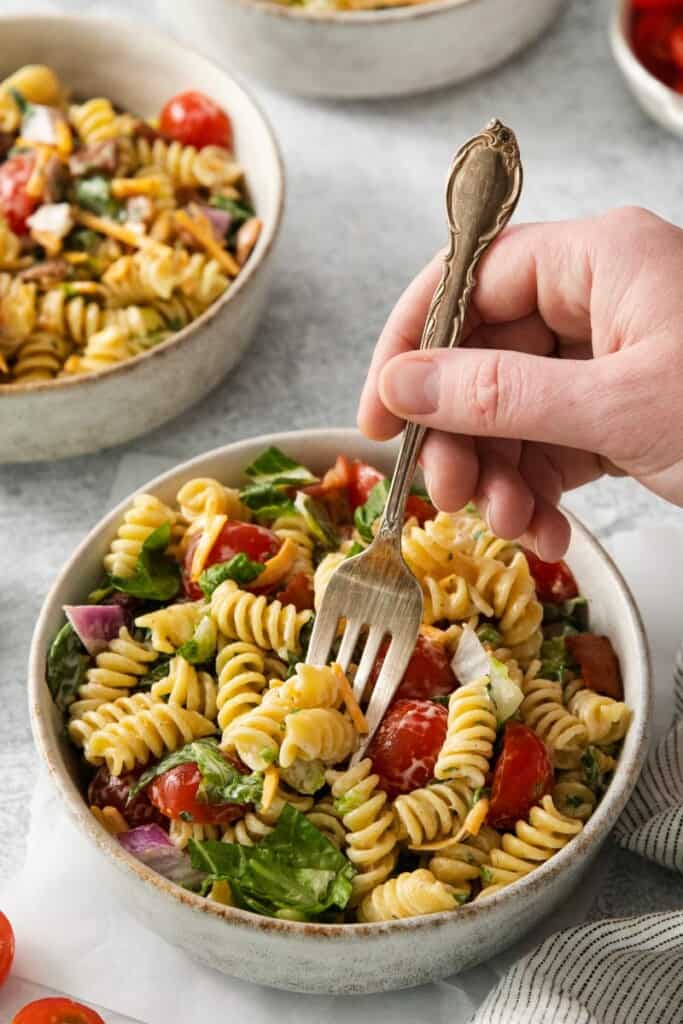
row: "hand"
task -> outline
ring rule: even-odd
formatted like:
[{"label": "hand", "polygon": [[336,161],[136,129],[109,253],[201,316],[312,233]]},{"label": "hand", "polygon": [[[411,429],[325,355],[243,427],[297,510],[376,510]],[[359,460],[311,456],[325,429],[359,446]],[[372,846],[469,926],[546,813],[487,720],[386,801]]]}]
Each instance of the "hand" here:
[{"label": "hand", "polygon": [[569,543],[569,525],[556,507],[563,492],[607,474],[632,476],[653,492],[683,506],[683,231],[645,211],[625,208],[585,221],[520,226],[507,231],[483,259],[471,305],[465,345],[458,350],[417,351],[430,300],[441,275],[442,260],[436,257],[410,285],[393,310],[378,342],[360,403],[358,425],[368,437],[385,440],[399,432],[405,419],[430,427],[420,458],[432,500],[442,510],[455,511],[474,498],[493,531],[505,538],[527,535],[542,559],[560,559]]}]

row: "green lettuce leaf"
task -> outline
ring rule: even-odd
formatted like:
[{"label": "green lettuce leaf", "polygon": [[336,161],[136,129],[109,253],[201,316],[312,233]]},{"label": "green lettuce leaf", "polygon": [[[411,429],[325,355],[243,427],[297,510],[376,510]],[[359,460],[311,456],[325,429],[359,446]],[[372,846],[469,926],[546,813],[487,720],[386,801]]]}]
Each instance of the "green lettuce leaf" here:
[{"label": "green lettuce leaf", "polygon": [[116,589],[140,598],[159,601],[167,601],[173,598],[180,588],[180,572],[178,564],[164,553],[170,541],[171,528],[169,523],[165,523],[150,534],[144,542],[136,563],[134,574],[130,577],[110,576],[110,582]]},{"label": "green lettuce leaf", "polygon": [[303,518],[309,530],[319,545],[326,549],[334,549],[338,548],[340,541],[339,533],[329,516],[325,505],[306,494],[302,491],[298,491],[294,503],[295,509]]},{"label": "green lettuce leaf", "polygon": [[198,624],[192,638],[178,648],[177,653],[191,664],[202,664],[208,662],[216,652],[217,640],[217,628],[213,619],[209,615],[204,615]]},{"label": "green lettuce leaf", "polygon": [[273,485],[256,483],[243,488],[239,493],[240,500],[251,509],[255,517],[260,520],[272,520],[282,515],[294,514],[296,510],[293,502],[286,492]]},{"label": "green lettuce leaf", "polygon": [[356,541],[354,541],[351,545],[345,557],[348,558],[354,557],[356,555],[361,553],[366,549],[363,545]]},{"label": "green lettuce leaf", "polygon": [[273,486],[300,487],[316,483],[318,479],[307,468],[291,459],[276,447],[271,447],[266,450],[251,464],[245,469],[245,473],[254,483],[274,485]]},{"label": "green lettuce leaf", "polygon": [[55,704],[63,712],[76,698],[78,689],[84,683],[90,657],[71,624],[67,622],[59,631],[53,641],[47,656],[47,684]]},{"label": "green lettuce leaf", "polygon": [[200,842],[190,841],[189,847],[193,866],[207,873],[211,882],[220,879],[228,880],[234,895],[241,906],[261,914],[304,920],[322,914],[332,907],[345,908],[350,897],[355,869],[343,854],[295,808],[286,804],[274,830],[259,843],[251,847],[214,841]]},{"label": "green lettuce leaf", "polygon": [[244,202],[240,203],[233,199],[223,196],[218,195],[210,198],[209,205],[227,212],[231,214],[233,218],[232,230],[240,224],[251,218],[256,214],[253,208]]},{"label": "green lettuce leaf", "polygon": [[188,743],[180,749],[165,756],[157,764],[141,775],[136,785],[130,789],[130,801],[155,778],[180,765],[190,763],[196,764],[202,777],[197,793],[198,798],[209,803],[220,803],[257,804],[261,801],[263,786],[263,776],[260,772],[244,776],[222,755],[217,740],[208,737]]},{"label": "green lettuce leaf", "polygon": [[484,624],[477,629],[476,632],[479,639],[483,644],[488,644],[493,647],[498,649],[502,644],[502,635],[496,628],[489,624]]},{"label": "green lettuce leaf", "polygon": [[74,183],[74,195],[77,205],[98,215],[116,219],[120,217],[123,207],[111,194],[111,182],[102,175],[93,175],[88,177],[77,178]]},{"label": "green lettuce leaf", "polygon": [[14,87],[10,87],[8,91],[9,91],[22,116],[26,116],[31,110],[33,106],[24,96],[22,92]]},{"label": "green lettuce leaf", "polygon": [[374,523],[381,515],[385,506],[390,484],[389,480],[385,478],[377,483],[372,489],[365,504],[356,508],[354,515],[354,521],[356,528],[363,539],[370,542],[374,539],[372,528]]},{"label": "green lettuce leaf", "polygon": [[580,632],[588,631],[589,624],[589,610],[587,598],[580,596],[569,599],[559,604],[543,603],[543,625],[562,623]]},{"label": "green lettuce leaf", "polygon": [[136,685],[136,689],[149,689],[154,683],[163,679],[168,675],[169,667],[169,663],[173,655],[167,654],[160,654],[159,659],[147,673],[137,679]]},{"label": "green lettuce leaf", "polygon": [[541,647],[540,657],[542,662],[540,670],[541,678],[556,680],[562,683],[568,670],[576,667],[576,663],[566,646],[564,636],[558,636],[544,641]]},{"label": "green lettuce leaf", "polygon": [[219,585],[227,580],[232,580],[241,585],[252,583],[263,571],[265,567],[263,563],[250,561],[246,554],[240,552],[229,561],[211,566],[201,574],[198,582],[201,589],[208,599]]}]

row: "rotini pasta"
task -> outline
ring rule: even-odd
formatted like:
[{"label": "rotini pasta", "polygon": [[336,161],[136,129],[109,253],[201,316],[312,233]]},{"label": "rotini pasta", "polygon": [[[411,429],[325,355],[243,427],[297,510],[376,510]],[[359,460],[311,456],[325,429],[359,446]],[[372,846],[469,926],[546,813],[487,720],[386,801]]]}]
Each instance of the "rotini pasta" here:
[{"label": "rotini pasta", "polygon": [[178,656],[170,660],[167,676],[153,684],[151,688],[151,696],[156,700],[167,700],[169,705],[176,705],[185,709],[198,712],[206,718],[213,720],[217,713],[217,687],[211,675],[205,672],[199,672],[182,657]]},{"label": "rotini pasta", "polygon": [[216,661],[216,671],[218,675],[218,692],[217,696],[218,724],[223,736],[223,745],[227,746],[229,742],[227,734],[236,719],[260,704],[262,691],[267,687],[264,652],[254,644],[238,641],[224,645],[218,655]]},{"label": "rotini pasta", "polygon": [[191,639],[197,627],[202,616],[203,602],[186,602],[167,606],[142,616],[138,616],[135,621],[136,627],[149,630],[151,638],[151,644],[155,651],[172,654],[180,647]]},{"label": "rotini pasta", "polygon": [[569,709],[585,726],[589,743],[608,745],[624,738],[630,721],[630,711],[625,704],[612,698],[585,689],[577,691],[569,702]]},{"label": "rotini pasta", "polygon": [[167,523],[173,525],[176,514],[154,496],[140,493],[133,500],[132,505],[126,513],[114,539],[111,544],[109,553],[105,556],[104,565],[105,570],[115,576],[127,577],[133,575],[138,558],[144,542],[156,529]]},{"label": "rotini pasta", "polygon": [[462,824],[471,806],[473,791],[464,779],[455,781],[434,784],[397,797],[394,803],[394,810],[398,824],[399,838],[405,841],[412,847],[419,847],[424,843],[449,836]]},{"label": "rotini pasta", "polygon": [[332,764],[344,761],[352,752],[357,742],[357,734],[349,718],[333,708],[304,708],[290,713],[285,720],[285,732],[279,755],[279,761],[283,768],[290,768],[297,760],[310,761],[320,761],[326,764]]},{"label": "rotini pasta", "polygon": [[312,577],[314,573],[313,559],[314,541],[307,528],[304,519],[298,515],[291,514],[280,516],[273,522],[272,529],[274,533],[284,541],[288,539],[294,542],[297,548],[297,557],[288,574],[288,578],[303,573]]},{"label": "rotini pasta", "polygon": [[360,906],[358,914],[360,921],[367,922],[390,921],[442,912],[457,909],[458,901],[452,888],[439,881],[428,869],[419,869],[412,872],[406,872],[379,885],[366,896]]},{"label": "rotini pasta", "polygon": [[428,868],[438,880],[453,887],[457,898],[466,899],[471,896],[473,886],[480,881],[481,869],[491,863],[491,851],[500,848],[501,840],[496,830],[485,825],[476,836],[470,836],[465,840],[453,843],[436,852],[429,860]]},{"label": "rotini pasta", "polygon": [[221,633],[228,639],[242,640],[274,651],[285,659],[288,653],[298,654],[301,650],[300,638],[301,630],[311,617],[311,611],[298,612],[293,605],[283,605],[277,600],[269,602],[263,595],[259,596],[240,590],[234,581],[228,579],[217,587],[211,598],[211,612]]},{"label": "rotini pasta", "polygon": [[437,779],[461,778],[467,781],[473,790],[484,787],[496,736],[496,717],[493,703],[487,691],[487,680],[481,680],[460,688],[451,695],[449,702],[448,727],[446,739],[437,759],[435,774]]},{"label": "rotini pasta", "polygon": [[556,751],[581,750],[588,744],[588,734],[586,728],[580,719],[568,711],[563,702],[562,688],[560,683],[540,678],[536,673],[540,667],[540,662],[534,661],[521,681],[521,685],[525,698],[520,709],[523,720],[540,735],[552,754]]},{"label": "rotini pasta", "polygon": [[101,705],[127,696],[137,685],[139,677],[145,674],[158,655],[146,644],[136,641],[124,625],[115,639],[110,642],[107,648],[95,657],[94,664],[87,670],[85,683],[79,687],[76,701],[70,705],[69,712],[72,719],[82,718],[87,712],[96,710]]}]

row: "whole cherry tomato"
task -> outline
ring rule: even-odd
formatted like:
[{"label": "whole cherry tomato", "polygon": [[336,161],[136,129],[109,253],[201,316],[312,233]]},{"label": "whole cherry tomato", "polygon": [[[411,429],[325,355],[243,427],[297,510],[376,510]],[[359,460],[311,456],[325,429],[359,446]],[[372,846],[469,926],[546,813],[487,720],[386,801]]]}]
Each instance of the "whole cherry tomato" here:
[{"label": "whole cherry tomato", "polygon": [[162,109],[159,120],[159,128],[162,134],[185,145],[190,145],[200,148],[210,145],[219,146],[228,149],[232,147],[232,127],[230,118],[222,108],[203,93],[195,91],[186,91],[171,98]]},{"label": "whole cherry tomato", "polygon": [[387,711],[368,749],[368,756],[372,759],[374,771],[380,776],[380,787],[392,798],[425,785],[432,778],[436,761],[446,735],[448,714],[445,707],[430,701],[401,699],[394,702]]},{"label": "whole cherry tomato", "polygon": [[[250,561],[264,563],[274,556],[280,549],[282,542],[276,534],[262,526],[235,521],[227,521],[210,550],[204,568],[229,561],[237,554],[244,553]],[[194,551],[201,537],[198,533],[188,547],[184,563],[184,587],[186,595],[194,600],[198,600],[203,596],[200,587],[190,579]]]},{"label": "whole cherry tomato", "polygon": [[67,998],[57,997],[52,997],[35,1001],[28,1004],[14,1016],[12,1024],[105,1024],[102,1017],[95,1011],[81,1004]]},{"label": "whole cherry tomato", "polygon": [[[396,694],[396,699],[409,699],[426,700],[449,695],[459,685],[450,664],[450,659],[444,646],[433,642],[421,634],[417,640],[415,648]],[[373,687],[377,679],[388,649],[389,641],[385,640],[382,644],[370,673],[369,682]]]},{"label": "whole cherry tomato", "polygon": [[523,549],[528,562],[530,571],[534,579],[539,600],[545,603],[559,604],[578,595],[579,591],[572,572],[564,561],[553,563],[544,562],[530,550]]},{"label": "whole cherry tomato", "polygon": [[420,526],[423,526],[426,521],[434,518],[436,514],[436,510],[432,503],[418,495],[409,495],[406,504],[406,510],[405,514],[407,519],[416,518]]},{"label": "whole cherry tomato", "polygon": [[227,823],[243,816],[245,811],[245,805],[232,803],[216,804],[203,802],[196,798],[201,779],[200,771],[195,764],[187,763],[172,769],[154,779],[147,788],[151,802],[168,818],[177,819],[188,814],[195,824],[210,824]]},{"label": "whole cherry tomato", "polygon": [[314,593],[312,581],[305,573],[297,573],[287,583],[283,590],[277,593],[277,599],[284,605],[293,604],[298,611],[310,610],[314,609]]},{"label": "whole cherry tomato", "polygon": [[0,165],[0,210],[12,231],[19,235],[27,234],[28,230],[26,222],[38,204],[38,199],[29,195],[26,191],[26,186],[33,171],[35,158],[32,153],[15,155]]},{"label": "whole cherry tomato", "polygon": [[499,756],[494,770],[491,796],[487,822],[496,828],[511,829],[517,820],[526,818],[531,807],[552,790],[553,782],[553,768],[546,746],[534,731],[520,722],[512,720],[505,727],[502,750]]},{"label": "whole cherry tomato", "polygon": [[122,815],[131,828],[154,823],[166,826],[166,820],[152,804],[144,791],[138,793],[134,799],[128,802],[129,791],[138,780],[141,770],[123,773],[117,777],[111,775],[104,764],[98,769],[89,786],[88,793],[89,804],[103,808],[107,806],[115,807]]},{"label": "whole cherry tomato", "polygon": [[0,910],[0,987],[3,985],[9,975],[14,957],[15,947],[14,932],[8,919]]}]

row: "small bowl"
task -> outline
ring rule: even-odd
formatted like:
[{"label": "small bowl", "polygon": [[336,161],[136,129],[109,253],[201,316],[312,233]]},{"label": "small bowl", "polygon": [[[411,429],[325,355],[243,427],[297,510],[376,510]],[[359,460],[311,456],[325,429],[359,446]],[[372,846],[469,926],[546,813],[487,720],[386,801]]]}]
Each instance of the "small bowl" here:
[{"label": "small bowl", "polygon": [[629,29],[629,17],[632,7],[632,0],[617,0],[610,26],[610,39],[614,57],[632,93],[644,111],[654,120],[671,132],[679,136],[683,136],[683,95],[678,94],[657,78],[639,61],[631,45]]},{"label": "small bowl", "polygon": [[[590,604],[594,629],[610,636],[621,660],[626,698],[634,715],[615,774],[606,794],[581,834],[560,852],[521,881],[484,900],[466,905],[456,912],[379,924],[329,925],[270,919],[208,901],[175,885],[134,859],[93,818],[79,789],[77,761],[45,683],[46,652],[63,619],[62,604],[77,603],[100,580],[103,557],[129,503],[129,498],[101,520],[70,558],[45,600],[33,637],[29,671],[29,701],[33,732],[39,755],[49,771],[59,798],[85,839],[101,853],[113,892],[144,924],[197,959],[229,975],[280,988],[313,993],[366,993],[420,985],[481,963],[509,945],[570,896],[570,892],[593,861],[620,814],[636,782],[646,753],[651,696],[650,663],[641,619],[625,583],[614,564],[587,529],[570,516],[573,532],[568,559]],[[172,502],[179,486],[194,476],[214,476],[226,482],[239,483],[246,465],[268,445],[275,445],[320,473],[342,452],[366,461],[389,473],[398,448],[394,445],[368,442],[356,430],[326,430],[269,435],[220,448],[183,464],[147,484],[144,489]]]},{"label": "small bowl", "polygon": [[0,386],[0,463],[59,458],[90,452],[119,444],[159,426],[194,403],[215,387],[243,354],[252,337],[265,304],[271,278],[273,245],[279,230],[283,206],[284,174],[279,149],[267,120],[253,100],[230,75],[197,54],[147,26],[87,17],[37,16],[0,17],[0,78],[25,63],[45,63],[53,67],[75,95],[86,97],[102,95],[143,116],[155,115],[170,95],[189,88],[201,89],[225,107],[232,118],[236,147],[263,229],[248,263],[231,288],[191,324],[157,346],[132,359],[98,373],[53,381]]},{"label": "small bowl", "polygon": [[417,93],[452,84],[496,66],[537,38],[564,7],[563,0],[526,0],[512,5],[508,0],[443,0],[407,6],[363,11],[318,10],[257,0],[203,0],[180,6],[157,0],[158,11],[180,34],[218,61],[228,59],[243,71],[278,89],[313,97],[358,99]]}]

